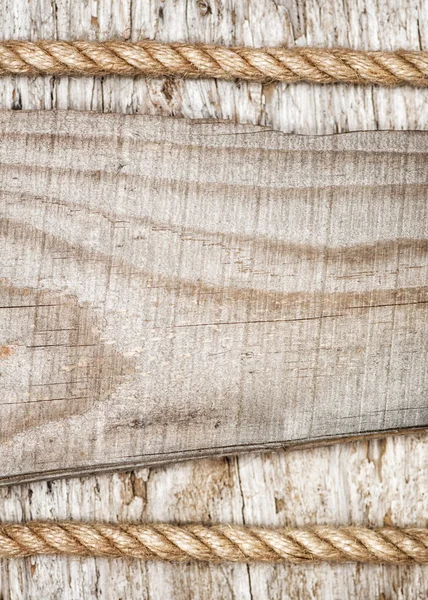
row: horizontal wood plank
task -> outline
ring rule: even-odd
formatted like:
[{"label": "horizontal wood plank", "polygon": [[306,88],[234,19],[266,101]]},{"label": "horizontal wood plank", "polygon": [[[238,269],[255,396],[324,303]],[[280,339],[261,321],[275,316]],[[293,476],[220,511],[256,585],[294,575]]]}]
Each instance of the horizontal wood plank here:
[{"label": "horizontal wood plank", "polygon": [[420,132],[370,132],[328,136],[290,136],[253,126],[120,115],[41,113],[0,114],[1,299],[0,362],[2,389],[0,404],[0,475],[2,482],[168,461],[172,459],[333,439],[427,425],[428,285],[427,271],[428,237],[428,135]]}]

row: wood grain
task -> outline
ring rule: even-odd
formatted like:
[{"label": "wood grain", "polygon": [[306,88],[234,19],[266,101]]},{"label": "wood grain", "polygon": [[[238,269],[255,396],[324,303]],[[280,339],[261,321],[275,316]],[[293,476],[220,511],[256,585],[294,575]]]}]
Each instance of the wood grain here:
[{"label": "wood grain", "polygon": [[[162,41],[185,41],[241,45],[324,46],[379,50],[407,49],[412,50],[428,50],[428,20],[426,16],[426,0],[323,0],[187,0],[104,0],[81,2],[70,0],[0,0],[0,14],[3,39],[86,39],[99,40],[114,38],[136,41],[147,38]],[[6,108],[39,109],[67,109],[180,116],[195,119],[203,118],[230,119],[243,123],[266,125],[288,133],[325,134],[363,129],[400,129],[423,130],[428,128],[428,109],[425,90],[405,88],[388,89],[342,85],[330,86],[242,83],[228,82],[124,78],[117,82],[114,77],[98,78],[9,77],[3,79],[0,88],[0,106]]]},{"label": "wood grain", "polygon": [[289,136],[255,127],[157,118],[64,112],[60,113],[3,113],[0,117],[0,160],[3,345],[0,447],[2,481],[160,462],[191,456],[200,456],[427,425],[428,286],[427,135],[423,133],[370,132],[321,137]]},{"label": "wood grain", "polygon": [[[425,525],[428,519],[427,488],[427,435],[418,434],[287,453],[241,455],[235,459],[198,460],[152,469],[11,486],[0,488],[0,519],[20,521],[33,518],[115,519],[241,522],[273,526],[315,523]],[[146,36],[166,41],[178,39],[221,43],[322,45],[382,49],[428,49],[428,24],[424,0],[275,0],[228,1],[136,0],[84,2],[33,0],[0,0],[2,39],[78,38],[103,39],[114,36],[137,40]],[[379,90],[339,86],[335,87],[214,84],[210,82],[123,81],[12,77],[1,80],[0,103],[1,108],[48,109],[53,108],[223,119],[269,126],[288,133],[322,134],[369,129],[428,129],[428,94],[407,88]],[[5,600],[37,599],[165,599],[267,599],[338,600],[361,597],[388,600],[425,600],[428,592],[427,569],[419,567],[316,566],[306,567],[222,566],[143,564],[119,561],[39,558],[25,561],[0,562],[0,591]]]}]

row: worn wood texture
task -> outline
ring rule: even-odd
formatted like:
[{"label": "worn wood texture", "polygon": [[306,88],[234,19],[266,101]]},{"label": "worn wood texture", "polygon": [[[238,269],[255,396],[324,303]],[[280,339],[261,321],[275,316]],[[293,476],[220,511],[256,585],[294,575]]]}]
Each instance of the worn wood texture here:
[{"label": "worn wood texture", "polygon": [[6,482],[134,465],[148,465],[190,456],[201,456],[428,425],[428,346],[428,134],[421,132],[366,132],[327,136],[292,136],[248,126],[122,115],[69,112],[6,112],[0,115],[1,321],[0,479]]},{"label": "worn wood texture", "polygon": [[[0,518],[14,520],[29,518],[69,518],[200,520],[230,521],[271,525],[317,523],[415,524],[425,526],[428,518],[427,487],[427,436],[418,435],[272,455],[246,455],[233,460],[200,460],[157,469],[141,469],[129,473],[14,486],[0,490]],[[86,37],[93,39],[114,36],[136,39],[145,35],[165,40],[186,39],[232,43],[286,43],[353,46],[363,48],[428,48],[428,24],[425,0],[352,0],[339,3],[334,0],[250,0],[245,2],[146,0],[75,2],[63,0],[1,0],[0,7],[3,38]],[[370,129],[428,129],[427,92],[407,89],[383,90],[346,87],[321,88],[302,85],[294,87],[201,82],[54,80],[47,78],[7,78],[0,88],[1,108],[67,108],[230,119],[255,124],[270,125],[281,131],[313,134]],[[310,567],[230,566],[142,564],[100,560],[81,561],[40,558],[34,560],[1,562],[0,589],[4,599],[148,598],[201,599],[209,598],[308,599],[378,598],[387,599],[425,599],[428,593],[427,569],[419,567],[314,566]]]}]

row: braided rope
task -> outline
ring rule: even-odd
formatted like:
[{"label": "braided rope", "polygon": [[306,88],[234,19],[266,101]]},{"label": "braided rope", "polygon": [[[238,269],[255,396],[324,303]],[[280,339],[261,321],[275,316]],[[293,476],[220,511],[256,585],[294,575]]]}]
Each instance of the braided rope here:
[{"label": "braided rope", "polygon": [[42,40],[38,42],[22,41],[0,41],[0,75],[12,74],[31,75],[83,75],[90,76],[115,75],[156,77],[163,76],[172,76],[188,78],[244,79],[265,82],[269,81],[327,83],[341,82],[357,84],[366,84],[428,86],[428,52],[402,50],[393,52],[348,50],[340,48],[328,49],[307,47],[289,49],[281,47],[264,48],[234,47],[201,44],[169,43],[146,41],[135,43],[112,40],[103,42]]},{"label": "braided rope", "polygon": [[385,528],[373,529],[351,526],[338,528],[327,526],[321,526],[304,529],[268,529],[227,525],[204,526],[199,524],[178,526],[169,524],[110,524],[70,522],[34,522],[20,524],[5,524],[0,527],[0,557],[13,558],[47,554],[108,557],[124,557],[173,561],[186,561],[193,560],[215,562],[247,562],[252,561],[301,563],[313,561],[383,563],[399,564],[409,562],[428,564],[428,529],[404,528]]}]

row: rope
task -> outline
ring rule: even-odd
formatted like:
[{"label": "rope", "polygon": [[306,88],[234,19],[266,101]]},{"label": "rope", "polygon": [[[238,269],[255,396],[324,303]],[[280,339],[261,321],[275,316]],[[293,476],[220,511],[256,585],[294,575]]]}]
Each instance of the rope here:
[{"label": "rope", "polygon": [[337,82],[364,84],[428,86],[428,52],[400,50],[393,52],[349,50],[345,49],[301,48],[288,49],[283,47],[259,48],[144,41],[136,43],[112,40],[102,42],[45,40],[40,42],[20,41],[0,41],[0,75],[12,74],[31,75],[81,75],[92,76],[113,75],[154,77],[169,76],[188,78],[242,79],[265,82],[280,81],[291,83],[301,81],[316,83],[332,83]]},{"label": "rope", "polygon": [[397,564],[410,562],[428,564],[428,529],[404,528],[385,528],[373,529],[351,526],[338,528],[327,526],[321,526],[304,529],[268,529],[227,525],[204,526],[199,524],[178,526],[169,524],[115,524],[64,522],[40,522],[33,521],[23,524],[5,524],[0,527],[0,557],[13,558],[47,554],[108,557],[123,557],[175,561],[195,560],[213,562],[229,561],[236,562],[248,562],[252,561],[301,563],[317,561],[338,562],[390,563]]}]

